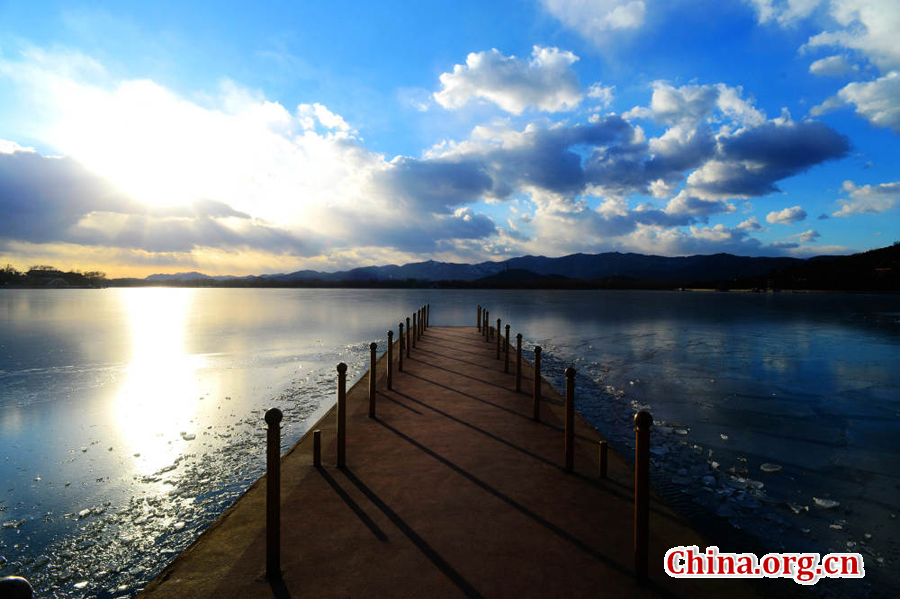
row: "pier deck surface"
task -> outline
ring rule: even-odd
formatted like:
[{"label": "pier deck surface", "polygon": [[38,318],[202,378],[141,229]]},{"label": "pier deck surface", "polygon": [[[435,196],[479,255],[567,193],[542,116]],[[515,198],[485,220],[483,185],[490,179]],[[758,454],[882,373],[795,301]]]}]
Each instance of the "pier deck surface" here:
[{"label": "pier deck surface", "polygon": [[282,459],[282,580],[265,579],[265,477],[259,481],[153,581],[141,596],[154,598],[235,597],[667,597],[756,597],[746,581],[723,579],[671,579],[662,570],[664,551],[675,545],[707,545],[689,525],[656,498],[651,498],[650,581],[640,586],[633,579],[633,471],[615,451],[609,452],[609,479],[598,479],[598,433],[576,413],[575,473],[565,473],[562,397],[544,381],[541,423],[532,420],[532,368],[523,362],[522,393],[515,393],[515,347],[507,375],[502,360],[496,360],[496,342],[485,343],[475,327],[429,327],[399,374],[396,370],[398,345],[394,349],[393,391],[386,391],[386,359],[379,359],[377,419],[368,418],[368,373],[348,391],[347,468],[335,469],[335,409],[327,413],[315,428],[321,428],[323,468],[312,467],[312,433],[305,436]]}]

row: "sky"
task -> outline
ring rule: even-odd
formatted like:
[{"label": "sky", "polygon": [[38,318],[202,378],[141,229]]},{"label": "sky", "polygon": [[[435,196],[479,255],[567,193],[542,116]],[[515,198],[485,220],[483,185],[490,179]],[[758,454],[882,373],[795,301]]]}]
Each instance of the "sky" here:
[{"label": "sky", "polygon": [[725,252],[753,256],[808,256],[864,251],[900,241],[900,2],[893,0],[558,0],[419,2],[72,2],[0,0],[0,261],[23,269],[39,263],[129,277],[186,271],[241,275],[437,260],[474,263],[530,254],[552,256],[613,251],[676,256]]}]

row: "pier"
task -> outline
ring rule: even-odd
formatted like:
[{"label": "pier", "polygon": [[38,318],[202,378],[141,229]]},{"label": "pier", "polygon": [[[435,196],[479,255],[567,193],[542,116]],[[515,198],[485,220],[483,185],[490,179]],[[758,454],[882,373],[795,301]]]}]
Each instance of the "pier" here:
[{"label": "pier", "polygon": [[[278,597],[676,597],[757,597],[746,581],[722,579],[673,579],[663,572],[665,550],[676,545],[708,545],[699,534],[651,492],[643,531],[649,530],[648,545],[641,549],[635,524],[635,471],[579,414],[566,413],[564,397],[542,378],[535,379],[529,352],[518,353],[521,336],[513,344],[478,310],[477,327],[441,327],[430,325],[430,307],[424,307],[399,335],[389,354],[383,346],[374,367],[346,392],[340,419],[336,405],[280,459],[280,476],[260,479],[142,592],[141,597]],[[278,501],[280,529],[273,536],[272,501]],[[269,487],[269,524],[267,528],[267,484],[278,477],[281,484]],[[277,560],[266,548],[277,537]],[[643,573],[638,549],[646,550]],[[274,410],[266,418],[277,428]],[[340,426],[344,447],[337,446]]]}]

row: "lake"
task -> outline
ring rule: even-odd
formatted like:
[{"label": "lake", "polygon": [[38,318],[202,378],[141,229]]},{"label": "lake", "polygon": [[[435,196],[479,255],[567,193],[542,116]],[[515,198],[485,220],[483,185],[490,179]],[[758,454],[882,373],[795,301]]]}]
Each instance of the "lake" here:
[{"label": "lake", "polygon": [[386,331],[424,303],[432,304],[432,325],[475,325],[477,303],[524,335],[527,358],[534,344],[544,347],[544,375],[562,390],[562,370],[572,364],[578,371],[576,401],[579,411],[627,457],[633,446],[632,415],[645,406],[654,414],[653,445],[654,479],[729,525],[754,533],[771,551],[861,551],[866,561],[866,584],[883,591],[895,589],[900,525],[900,302],[893,296],[606,291],[198,289],[147,288],[90,290],[0,290],[0,480],[0,574],[28,576],[40,594],[78,597],[133,596],[262,473],[264,465],[264,410],[275,405],[285,411],[284,449],[293,444],[334,403],[335,364],[346,361],[352,381],[365,372],[370,341],[385,342]]}]

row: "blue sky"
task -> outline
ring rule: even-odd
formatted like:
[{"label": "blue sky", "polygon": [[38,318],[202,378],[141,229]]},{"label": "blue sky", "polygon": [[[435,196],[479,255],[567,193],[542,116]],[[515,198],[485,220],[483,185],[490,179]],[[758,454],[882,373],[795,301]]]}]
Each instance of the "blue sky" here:
[{"label": "blue sky", "polygon": [[900,4],[893,0],[537,0],[520,2],[138,3],[1,2],[0,7],[0,213],[0,260],[22,267],[44,262],[65,268],[100,269],[117,276],[194,270],[223,275],[325,269],[430,259],[474,262],[527,254],[621,251],[674,255],[709,253],[806,256],[867,250],[900,240],[900,44]]}]

